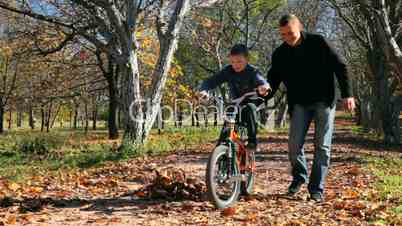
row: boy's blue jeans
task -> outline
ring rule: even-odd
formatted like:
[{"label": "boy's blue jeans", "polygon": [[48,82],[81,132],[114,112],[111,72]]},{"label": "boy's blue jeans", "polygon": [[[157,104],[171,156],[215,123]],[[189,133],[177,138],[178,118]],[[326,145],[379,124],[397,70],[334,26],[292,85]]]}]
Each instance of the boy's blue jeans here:
[{"label": "boy's blue jeans", "polygon": [[[332,140],[332,136],[334,127],[335,107],[331,107],[321,101],[317,103],[308,105],[302,105],[296,104],[293,109],[291,120],[288,145],[289,147],[289,158],[291,163],[292,169],[293,182],[298,183],[304,183],[309,181],[308,188],[310,194],[315,193],[323,194],[326,175],[327,175],[330,162],[330,156]],[[315,123],[314,146],[315,147],[314,158],[311,173],[309,179],[308,177],[307,162],[305,156],[303,147],[309,126],[313,119]]]}]

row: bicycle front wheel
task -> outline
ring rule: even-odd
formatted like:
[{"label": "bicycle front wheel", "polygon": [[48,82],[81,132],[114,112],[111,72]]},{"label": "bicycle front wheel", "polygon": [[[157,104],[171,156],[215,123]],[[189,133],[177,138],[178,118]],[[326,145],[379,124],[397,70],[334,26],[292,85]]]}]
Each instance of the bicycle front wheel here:
[{"label": "bicycle front wheel", "polygon": [[227,181],[231,177],[229,170],[231,166],[231,162],[227,155],[229,147],[226,145],[218,145],[214,150],[210,156],[207,167],[206,176],[206,182],[208,190],[208,195],[210,199],[214,204],[218,208],[224,208],[228,207],[232,205],[237,201],[240,194],[241,185],[241,181],[237,180]]}]

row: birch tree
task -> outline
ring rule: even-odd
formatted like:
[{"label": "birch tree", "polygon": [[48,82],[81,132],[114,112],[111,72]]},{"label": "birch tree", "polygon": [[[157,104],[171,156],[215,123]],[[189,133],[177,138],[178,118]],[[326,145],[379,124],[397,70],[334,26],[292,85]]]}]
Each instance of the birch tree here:
[{"label": "birch tree", "polygon": [[[36,11],[32,1],[23,1],[18,8],[11,6],[9,0],[0,0],[0,8],[46,22],[52,25],[65,38],[58,45],[42,49],[42,53],[52,53],[60,50],[75,38],[83,39],[92,44],[99,50],[109,55],[118,68],[122,84],[122,95],[121,106],[124,117],[124,128],[123,145],[137,145],[145,142],[159,110],[167,75],[176,49],[178,37],[186,13],[190,8],[189,0],[166,1],[126,0],[119,1],[101,0],[78,0],[66,1],[46,0],[36,1],[52,9],[48,12]],[[152,74],[152,87],[149,92],[143,91],[140,82],[140,67],[138,57],[138,45],[137,34],[139,25],[147,22],[151,25],[150,16],[154,17],[160,46],[160,52],[155,69]],[[145,105],[145,99],[151,100]]]}]

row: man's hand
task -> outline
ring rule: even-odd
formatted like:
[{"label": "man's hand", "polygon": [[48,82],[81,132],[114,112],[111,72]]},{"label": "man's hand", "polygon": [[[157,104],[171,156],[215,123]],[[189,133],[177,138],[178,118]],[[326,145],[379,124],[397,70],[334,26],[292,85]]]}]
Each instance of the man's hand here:
[{"label": "man's hand", "polygon": [[207,91],[202,91],[197,93],[198,98],[203,99],[201,100],[205,100],[209,98],[209,95]]},{"label": "man's hand", "polygon": [[356,107],[355,100],[353,97],[351,97],[343,99],[343,101],[344,109],[348,111],[354,111]]},{"label": "man's hand", "polygon": [[258,94],[262,96],[267,96],[269,93],[271,89],[270,85],[268,84],[264,85],[261,85],[257,87]]}]

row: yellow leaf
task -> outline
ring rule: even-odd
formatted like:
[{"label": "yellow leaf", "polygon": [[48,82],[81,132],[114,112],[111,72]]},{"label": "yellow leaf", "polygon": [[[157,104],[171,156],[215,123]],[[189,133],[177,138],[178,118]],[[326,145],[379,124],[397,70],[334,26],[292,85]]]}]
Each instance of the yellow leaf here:
[{"label": "yellow leaf", "polygon": [[29,190],[30,193],[41,193],[43,190],[43,188],[41,187],[31,187]]},{"label": "yellow leaf", "polygon": [[17,223],[17,219],[15,215],[8,215],[10,216],[6,217],[6,222],[5,220],[6,224],[11,224],[12,225]]},{"label": "yellow leaf", "polygon": [[20,189],[21,188],[19,184],[18,186],[18,184],[13,182],[14,183],[8,184],[8,189],[14,191],[14,192]]}]

